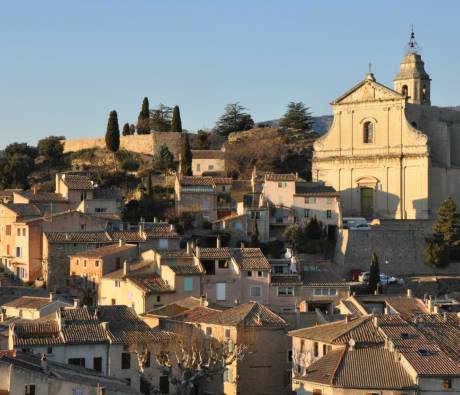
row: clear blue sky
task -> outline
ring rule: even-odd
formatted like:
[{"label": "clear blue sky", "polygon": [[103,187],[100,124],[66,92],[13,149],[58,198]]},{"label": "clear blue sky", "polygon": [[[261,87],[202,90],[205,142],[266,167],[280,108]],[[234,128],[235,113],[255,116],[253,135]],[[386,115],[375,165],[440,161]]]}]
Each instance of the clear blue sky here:
[{"label": "clear blue sky", "polygon": [[379,1],[235,0],[231,1],[207,0],[162,1],[146,0],[10,1],[0,0],[0,148],[15,140],[33,143],[47,135],[64,135],[70,138],[104,135],[109,110],[118,110],[120,126],[127,121],[135,123],[143,96],[148,96],[152,104],[180,105],[184,127],[192,131],[204,127],[212,127],[227,103],[238,101],[248,107],[256,122],[280,117],[289,101],[304,101],[316,115],[331,113],[329,102],[359,81],[365,74],[370,60],[378,81],[391,86],[413,23],[427,71],[432,79],[432,103],[439,105],[460,105],[460,71],[459,30],[460,1]]}]

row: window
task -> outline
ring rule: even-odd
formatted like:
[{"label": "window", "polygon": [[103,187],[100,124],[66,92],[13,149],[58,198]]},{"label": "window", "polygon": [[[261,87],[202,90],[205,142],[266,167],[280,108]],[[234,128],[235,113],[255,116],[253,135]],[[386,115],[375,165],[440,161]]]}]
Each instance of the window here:
[{"label": "window", "polygon": [[247,276],[250,277],[252,276],[252,271],[247,271]]},{"label": "window", "polygon": [[36,391],[35,393],[35,385],[26,385],[25,388],[24,394],[27,395],[35,395]]},{"label": "window", "polygon": [[314,197],[305,197],[304,199],[304,203],[307,204],[315,204],[316,202],[316,198]]},{"label": "window", "polygon": [[218,268],[221,269],[228,269],[229,265],[227,260],[219,260],[218,263]]},{"label": "window", "polygon": [[314,356],[317,357],[318,357],[319,353],[319,346],[318,342],[314,342]]},{"label": "window", "polygon": [[223,376],[224,382],[228,382],[229,383],[233,382],[232,371],[230,368],[226,368],[226,369]]},{"label": "window", "polygon": [[166,239],[160,239],[159,242],[159,249],[168,249],[168,240]]},{"label": "window", "polygon": [[452,380],[448,378],[444,378],[446,379],[443,379],[443,388],[446,389],[452,389]]},{"label": "window", "polygon": [[216,295],[217,295],[216,299],[220,301],[225,301],[226,299],[226,284],[224,283],[217,283],[216,286]]},{"label": "window", "polygon": [[278,287],[278,296],[294,296],[294,287]]},{"label": "window", "polygon": [[213,260],[202,260],[201,262],[205,270],[205,274],[208,275],[215,275],[215,261]]},{"label": "window", "polygon": [[293,357],[293,353],[292,350],[288,350],[287,353],[287,362],[292,362],[293,360],[292,355]]},{"label": "window", "polygon": [[301,353],[305,351],[305,340],[302,339],[300,342],[300,351]]},{"label": "window", "polygon": [[209,210],[209,201],[205,200],[202,203],[202,209],[205,210]]},{"label": "window", "polygon": [[93,369],[99,372],[102,372],[102,357],[94,357],[93,360]]},{"label": "window", "polygon": [[328,348],[326,344],[323,344],[323,356],[327,354],[328,350]]},{"label": "window", "polygon": [[422,89],[422,103],[425,103],[427,101],[428,93],[427,87],[424,85]]},{"label": "window", "polygon": [[374,143],[374,126],[372,122],[368,121],[364,123],[363,128],[363,142],[367,144],[372,143]]},{"label": "window", "polygon": [[81,224],[80,227],[81,230],[85,230],[86,226],[86,224]]},{"label": "window", "polygon": [[116,268],[119,269],[122,267],[121,258],[119,257],[117,257],[115,262],[116,264]]},{"label": "window", "polygon": [[47,347],[47,354],[50,355],[53,353],[53,348],[51,347]]},{"label": "window", "polygon": [[21,229],[19,228],[17,228],[17,236],[21,236]]},{"label": "window", "polygon": [[85,259],[83,262],[83,265],[86,269],[87,265],[87,261]]},{"label": "window", "polygon": [[187,292],[193,291],[193,277],[185,277],[184,280],[184,291],[189,291]]},{"label": "window", "polygon": [[329,205],[333,203],[333,199],[331,198],[326,198],[326,204],[330,204]]},{"label": "window", "polygon": [[199,163],[196,165],[196,170],[199,172],[201,169],[201,167]]},{"label": "window", "polygon": [[131,357],[129,352],[122,352],[121,357],[121,368],[124,369],[130,369],[131,362],[130,357]]},{"label": "window", "polygon": [[253,297],[260,297],[261,295],[261,287],[259,286],[251,286],[250,291],[250,296]]},{"label": "window", "polygon": [[404,96],[408,96],[408,87],[407,85],[403,85],[401,90],[401,94]]},{"label": "window", "polygon": [[315,288],[314,291],[314,295],[317,296],[336,296],[337,294],[338,293],[336,288]]},{"label": "window", "polygon": [[7,236],[11,235],[11,225],[6,225],[5,228],[5,235],[9,235]]},{"label": "window", "polygon": [[212,327],[206,327],[206,334],[207,336],[211,336],[212,334]]},{"label": "window", "polygon": [[327,210],[326,213],[326,218],[331,218],[332,216],[332,211],[331,210]]},{"label": "window", "polygon": [[156,299],[157,303],[160,303],[161,301],[161,296],[159,295],[157,295]]},{"label": "window", "polygon": [[99,260],[95,260],[95,267],[99,267],[99,262],[100,264]]},{"label": "window", "polygon": [[85,367],[85,358],[69,358],[68,360],[68,364],[71,365],[79,366],[81,367]]},{"label": "window", "polygon": [[120,287],[120,280],[115,280],[115,287]]},{"label": "window", "polygon": [[77,258],[75,263],[77,267],[79,264],[79,259],[78,260]]},{"label": "window", "polygon": [[214,165],[210,165],[212,164],[208,165],[208,170],[213,170],[214,169]]},{"label": "window", "polygon": [[278,182],[278,188],[282,188],[283,187],[283,183],[282,182]]},{"label": "window", "polygon": [[257,274],[258,277],[263,277],[263,272],[262,271],[258,271]]},{"label": "window", "polygon": [[225,329],[224,334],[225,337],[228,338],[230,337],[230,329]]},{"label": "window", "polygon": [[8,243],[6,246],[6,253],[9,257],[10,253],[10,246]]},{"label": "window", "polygon": [[304,209],[304,216],[305,218],[309,218],[310,216],[310,209]]},{"label": "window", "polygon": [[22,248],[20,247],[16,247],[16,257],[21,257],[22,255]]}]

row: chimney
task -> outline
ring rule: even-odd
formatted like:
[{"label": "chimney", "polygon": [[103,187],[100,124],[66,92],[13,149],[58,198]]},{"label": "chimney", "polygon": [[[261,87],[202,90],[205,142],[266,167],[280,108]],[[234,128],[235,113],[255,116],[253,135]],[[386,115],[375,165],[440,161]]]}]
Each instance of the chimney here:
[{"label": "chimney", "polygon": [[186,250],[187,254],[190,254],[191,250],[191,244],[190,246],[191,242],[189,241],[187,241],[186,244]]},{"label": "chimney", "polygon": [[439,307],[438,305],[434,305],[433,308],[433,313],[435,314],[439,314]]},{"label": "chimney", "polygon": [[157,223],[158,221],[157,217],[154,217],[154,221],[152,222]]},{"label": "chimney", "polygon": [[389,314],[389,310],[388,306],[385,306],[384,311],[384,315],[388,315]]},{"label": "chimney", "polygon": [[124,241],[121,239],[119,239],[119,247],[122,247],[124,245]]},{"label": "chimney", "polygon": [[220,236],[217,236],[216,242],[216,246],[219,250],[221,247],[221,241]]},{"label": "chimney", "polygon": [[2,312],[0,312],[0,322],[3,322],[5,319],[5,314],[2,310]]},{"label": "chimney", "polygon": [[73,298],[73,307],[76,308],[80,307],[80,300],[75,298],[74,300]]},{"label": "chimney", "polygon": [[412,290],[411,289],[407,289],[407,296],[408,298],[412,298],[413,296]]},{"label": "chimney", "polygon": [[201,296],[200,301],[200,307],[206,307],[210,304],[209,303],[207,299],[207,294],[205,294]]},{"label": "chimney", "polygon": [[35,185],[33,185],[33,194],[36,195],[37,193],[37,186]]},{"label": "chimney", "polygon": [[54,301],[55,300],[55,296],[54,292],[50,292],[49,295],[49,299],[50,301]]},{"label": "chimney", "polygon": [[44,353],[41,354],[40,362],[41,368],[43,371],[47,371],[48,370],[48,366],[46,354]]},{"label": "chimney", "polygon": [[444,322],[447,322],[447,313],[445,312],[443,312],[443,318]]},{"label": "chimney", "polygon": [[128,274],[129,270],[129,265],[126,259],[123,263],[123,275],[126,276]]}]

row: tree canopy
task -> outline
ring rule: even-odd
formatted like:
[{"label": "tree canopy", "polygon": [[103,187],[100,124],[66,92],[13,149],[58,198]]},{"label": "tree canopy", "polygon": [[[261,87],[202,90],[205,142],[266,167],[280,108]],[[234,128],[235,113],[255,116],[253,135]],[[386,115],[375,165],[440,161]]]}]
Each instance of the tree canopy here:
[{"label": "tree canopy", "polygon": [[106,134],[105,139],[107,149],[112,152],[116,152],[119,150],[120,142],[120,134],[118,122],[117,111],[111,111],[109,116]]},{"label": "tree canopy", "polygon": [[149,134],[150,132],[150,124],[149,126],[150,115],[149,100],[146,96],[143,100],[141,110],[138,117],[137,130],[138,134]]},{"label": "tree canopy", "polygon": [[169,107],[160,103],[156,109],[150,110],[150,124],[151,128],[155,131],[162,132],[169,132],[171,129],[172,115],[172,111],[171,107]]},{"label": "tree canopy", "polygon": [[179,107],[178,105],[174,106],[172,115],[171,132],[176,132],[181,133],[182,131],[182,125]]},{"label": "tree canopy", "polygon": [[216,128],[218,132],[222,135],[227,136],[232,132],[239,132],[243,131],[248,130],[254,127],[254,122],[250,114],[246,112],[247,108],[239,104],[239,102],[231,103],[226,106],[224,114],[220,117],[216,124]]},{"label": "tree canopy", "polygon": [[132,134],[130,132],[130,127],[129,123],[125,123],[123,126],[122,131],[122,135],[125,136]]},{"label": "tree canopy", "polygon": [[377,254],[374,252],[372,255],[370,269],[369,274],[368,293],[373,294],[378,289],[380,281],[380,273],[379,262]]},{"label": "tree canopy", "polygon": [[304,102],[290,102],[287,107],[287,111],[281,119],[279,123],[281,127],[285,127],[302,130],[303,131],[310,131],[312,128],[312,121],[311,112],[309,111],[309,107],[305,107]]},{"label": "tree canopy", "polygon": [[54,164],[58,163],[61,159],[63,154],[64,147],[61,141],[64,138],[61,136],[50,136],[46,138],[39,140],[37,148],[38,148],[38,153],[48,161],[49,163]]},{"label": "tree canopy", "polygon": [[35,159],[38,155],[38,151],[36,148],[25,143],[14,143],[7,146],[4,151],[3,155],[0,159],[0,188],[20,188],[25,189],[29,186],[28,181],[28,177],[35,167]]}]

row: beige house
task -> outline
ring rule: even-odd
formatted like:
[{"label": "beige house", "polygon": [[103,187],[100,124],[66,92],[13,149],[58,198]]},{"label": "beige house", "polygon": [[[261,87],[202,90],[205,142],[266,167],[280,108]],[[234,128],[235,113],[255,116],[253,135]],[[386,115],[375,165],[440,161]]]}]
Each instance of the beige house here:
[{"label": "beige house", "polygon": [[32,320],[41,318],[55,312],[62,307],[70,307],[70,304],[62,300],[57,299],[54,293],[50,293],[50,297],[30,296],[23,296],[7,302],[1,306],[2,311],[6,318],[15,317]]},{"label": "beige house", "polygon": [[52,362],[46,356],[34,355],[14,351],[0,353],[0,394],[17,395],[31,394],[42,395],[80,394],[91,395],[123,395],[140,394],[135,389],[129,386],[125,380],[100,374],[94,370],[84,369],[71,365]]},{"label": "beige house", "polygon": [[173,334],[149,328],[144,322],[137,317],[133,311],[125,306],[99,306],[91,309],[85,306],[81,308],[71,308],[58,310],[53,318],[38,321],[16,322],[10,326],[9,343],[9,349],[37,354],[45,354],[49,361],[91,369],[102,374],[124,380],[136,391],[140,391],[139,353],[143,353],[145,346],[152,352],[146,356],[148,361],[142,374],[146,378],[158,389],[161,373],[155,365],[155,352],[168,347],[175,340]]},{"label": "beige house", "polygon": [[458,338],[460,334],[460,319],[456,314],[438,315],[396,315],[368,316],[345,320],[292,331],[293,381],[292,389],[299,395],[309,394],[362,394],[405,394],[409,395],[423,393],[432,394],[455,393],[460,390],[460,374]]},{"label": "beige house", "polygon": [[225,173],[225,150],[224,148],[221,150],[192,150],[192,171],[194,176],[198,176],[216,174],[221,174]]},{"label": "beige house", "polygon": [[197,390],[199,394],[252,395],[281,395],[290,393],[289,376],[290,364],[288,360],[289,343],[286,334],[286,322],[280,317],[265,306],[256,302],[249,302],[223,311],[211,309],[207,307],[199,307],[169,318],[165,323],[169,330],[177,331],[185,334],[199,332],[204,336],[214,339],[221,343],[228,343],[230,348],[234,345],[246,345],[247,349],[241,361],[235,361],[227,367],[222,377],[218,377],[211,381],[201,383]]},{"label": "beige house", "polygon": [[[332,102],[334,120],[329,132],[315,141],[312,170],[313,180],[321,180],[339,192],[344,216],[362,216],[368,218],[423,219],[432,218],[443,200],[450,195],[459,205],[460,201],[460,169],[460,153],[458,149],[460,138],[460,112],[451,109],[431,106],[431,80],[424,67],[424,63],[415,46],[411,45],[400,66],[400,70],[394,78],[394,90],[378,82],[372,74],[368,74],[365,79]],[[414,44],[413,36],[410,44]]]}]

